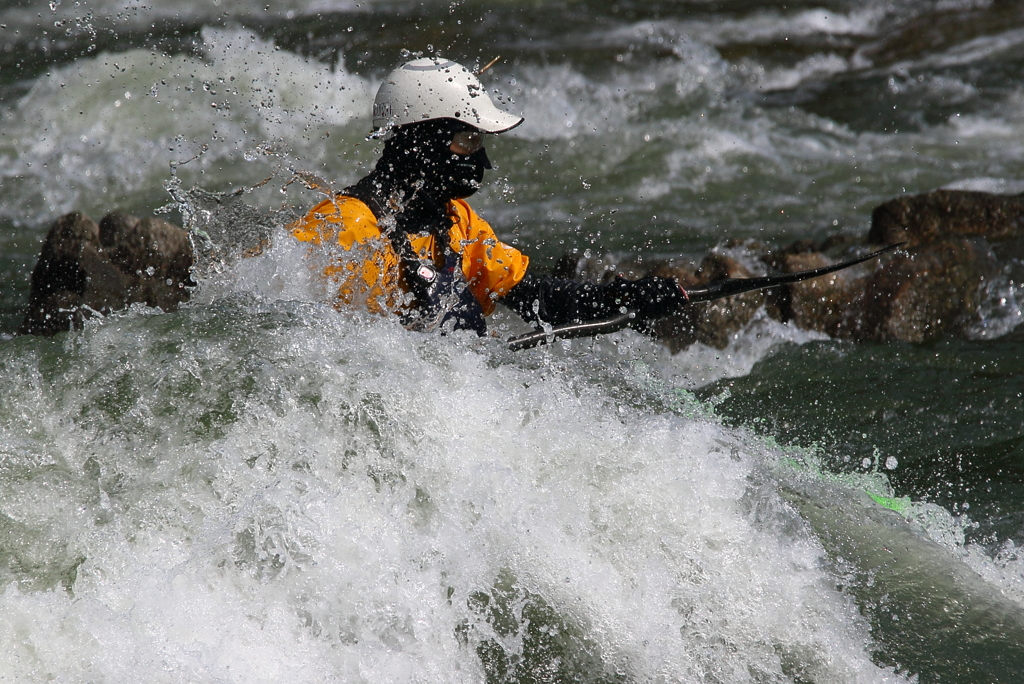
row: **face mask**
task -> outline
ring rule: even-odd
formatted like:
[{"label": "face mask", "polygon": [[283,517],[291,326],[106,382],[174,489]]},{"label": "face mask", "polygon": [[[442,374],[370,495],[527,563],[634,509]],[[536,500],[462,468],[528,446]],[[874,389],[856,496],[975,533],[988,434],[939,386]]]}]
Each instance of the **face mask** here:
[{"label": "face mask", "polygon": [[478,150],[469,155],[463,155],[456,153],[451,153],[447,164],[442,173],[445,188],[451,199],[459,199],[471,196],[480,188],[484,175],[485,170],[493,168],[482,145]]},{"label": "face mask", "polygon": [[469,197],[479,189],[484,176],[484,171],[492,168],[483,145],[484,138],[478,131],[465,129],[465,124],[443,120],[425,122],[409,127],[389,140],[385,152],[394,178],[409,178],[409,182],[424,181],[421,191],[433,199],[441,202]]}]

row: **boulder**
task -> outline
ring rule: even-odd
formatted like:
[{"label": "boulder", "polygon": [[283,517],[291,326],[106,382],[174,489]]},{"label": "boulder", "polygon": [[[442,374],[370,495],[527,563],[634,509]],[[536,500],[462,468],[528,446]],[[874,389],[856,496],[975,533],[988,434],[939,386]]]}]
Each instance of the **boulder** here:
[{"label": "boulder", "polygon": [[[865,289],[866,272],[875,265],[863,265],[766,291],[767,311],[770,317],[785,322],[791,322],[803,329],[821,332],[837,338],[853,338],[858,334]],[[818,268],[830,265],[835,262],[820,251],[810,251],[771,256],[767,259],[782,273],[790,273]]]},{"label": "boulder", "polygon": [[[917,195],[896,198],[874,209],[871,228],[861,248],[904,242],[902,248],[873,262],[823,277],[786,286],[769,293],[769,315],[807,329],[820,331],[837,338],[865,342],[903,341],[918,344],[945,334],[965,336],[981,319],[982,287],[1005,270],[992,248],[992,244],[1024,237],[1024,195],[1004,196],[980,192],[940,190]],[[783,272],[791,272],[833,263],[822,251],[811,250],[805,253],[785,255],[774,264]]]},{"label": "boulder", "polygon": [[98,224],[80,212],[73,212],[59,218],[50,229],[33,272],[28,310],[19,330],[20,334],[49,335],[81,326],[86,318],[123,309],[136,302],[170,311],[188,299],[194,283],[190,276],[193,260],[187,231],[155,217],[142,219],[122,213],[110,213]]},{"label": "boulder", "polygon": [[[667,345],[673,354],[697,342],[719,349],[724,349],[733,335],[741,331],[765,302],[764,292],[749,292],[723,300],[695,303],[687,307],[678,314],[654,322],[648,332]],[[703,285],[725,278],[751,277],[751,271],[735,258],[719,253],[711,253],[706,256],[695,271],[664,263],[651,270],[652,275],[675,277],[684,288]]]},{"label": "boulder", "polygon": [[140,219],[124,213],[110,213],[101,220],[99,226],[101,247],[108,259],[131,279],[127,295],[128,303],[139,302],[168,311],[172,310],[188,298],[188,287],[195,287],[190,276],[194,261],[192,248],[187,231],[164,220],[148,217]]},{"label": "boulder", "polygon": [[980,320],[981,286],[1000,272],[1000,265],[985,240],[954,237],[927,244],[918,244],[887,259],[868,279],[860,303],[856,325],[851,327],[852,339],[859,341],[876,341],[897,340],[920,343],[947,333],[963,335]]},{"label": "boulder", "polygon": [[991,241],[1024,236],[1024,195],[1007,196],[981,192],[946,190],[938,190],[918,195],[898,197],[879,206],[872,212],[872,225],[866,240],[873,244],[889,244],[904,242],[909,246],[931,243],[943,238],[956,236],[983,237]]},{"label": "boulder", "polygon": [[[848,339],[859,342],[896,340],[919,343],[946,333],[965,335],[979,319],[981,284],[999,273],[999,263],[985,241],[975,238],[955,237],[902,249],[875,261],[821,277],[791,284],[768,292],[768,314],[778,320],[794,324],[803,329],[819,331],[838,339]],[[818,268],[835,262],[820,251],[786,255],[780,260],[781,272],[786,273]]]}]

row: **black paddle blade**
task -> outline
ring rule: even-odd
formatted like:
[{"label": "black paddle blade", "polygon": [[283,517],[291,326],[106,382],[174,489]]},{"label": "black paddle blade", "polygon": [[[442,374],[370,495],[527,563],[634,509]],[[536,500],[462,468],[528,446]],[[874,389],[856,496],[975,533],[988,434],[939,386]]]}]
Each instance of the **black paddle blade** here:
[{"label": "black paddle blade", "polygon": [[746,278],[729,278],[715,282],[703,287],[686,290],[690,302],[706,302],[751,291],[770,288],[818,277],[850,267],[877,257],[884,253],[895,249],[905,243],[898,243],[859,257],[828,266],[786,274]]},{"label": "black paddle blade", "polygon": [[[686,290],[690,303],[711,301],[751,291],[770,288],[814,278],[847,268],[874,258],[900,247],[903,243],[898,243],[859,257],[828,266],[782,275],[747,278],[731,278],[715,282],[705,287]],[[613,333],[626,328],[635,317],[635,313],[631,311],[610,318],[594,321],[558,326],[548,330],[539,330],[508,339],[508,348],[512,351],[532,348],[542,344],[547,344],[557,339],[568,339]]]}]

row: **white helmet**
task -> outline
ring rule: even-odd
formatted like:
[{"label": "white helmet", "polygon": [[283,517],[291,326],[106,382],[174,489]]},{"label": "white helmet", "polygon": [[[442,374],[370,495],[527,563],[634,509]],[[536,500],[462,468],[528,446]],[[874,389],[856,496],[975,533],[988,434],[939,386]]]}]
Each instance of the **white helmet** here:
[{"label": "white helmet", "polygon": [[377,92],[373,107],[373,126],[376,133],[387,137],[393,127],[427,120],[447,118],[463,121],[486,133],[501,133],[521,124],[524,118],[499,110],[487,95],[479,79],[465,67],[453,61],[434,58],[422,58],[406,63],[389,74]]}]

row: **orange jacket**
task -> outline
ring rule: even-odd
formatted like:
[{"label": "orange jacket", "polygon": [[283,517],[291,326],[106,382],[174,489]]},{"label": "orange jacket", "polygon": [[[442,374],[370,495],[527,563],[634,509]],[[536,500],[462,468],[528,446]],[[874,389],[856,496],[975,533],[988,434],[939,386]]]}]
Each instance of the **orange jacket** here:
[{"label": "orange jacket", "polygon": [[[287,226],[297,240],[311,243],[311,255],[321,260],[323,276],[337,289],[335,306],[339,309],[360,305],[375,313],[395,313],[406,306],[405,289],[398,258],[388,239],[382,235],[375,216],[367,205],[355,198],[341,195],[318,204],[304,217]],[[496,299],[501,298],[524,277],[529,262],[528,257],[498,239],[489,224],[478,216],[463,199],[448,202],[452,225],[449,234],[449,247],[462,257],[462,270],[471,291],[487,316],[494,311]],[[410,234],[409,239],[417,255],[432,258],[436,263],[441,259],[433,235],[422,236]]]}]

